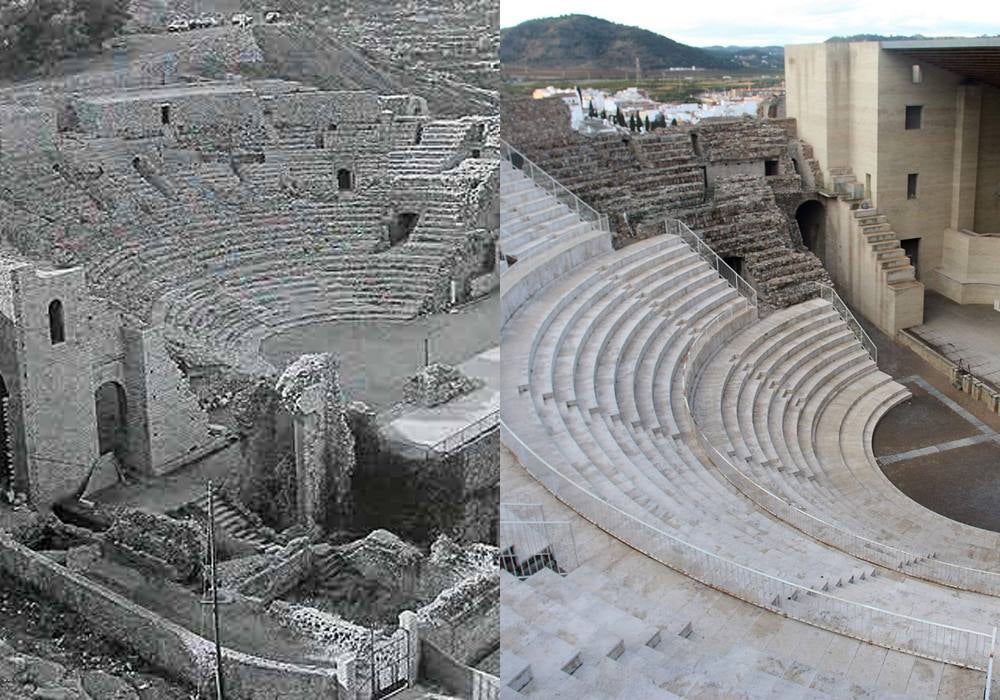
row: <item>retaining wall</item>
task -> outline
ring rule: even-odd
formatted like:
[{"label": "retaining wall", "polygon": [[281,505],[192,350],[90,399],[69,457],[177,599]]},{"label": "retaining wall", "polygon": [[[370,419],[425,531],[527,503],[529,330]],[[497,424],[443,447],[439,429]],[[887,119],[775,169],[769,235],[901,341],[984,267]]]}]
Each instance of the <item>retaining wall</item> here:
[{"label": "retaining wall", "polygon": [[[44,595],[76,611],[105,636],[135,651],[148,662],[194,685],[212,686],[207,681],[214,671],[214,646],[212,642],[166,619],[83,576],[74,573],[42,555],[14,541],[8,533],[0,533],[0,570],[38,590]],[[335,700],[340,696],[337,673],[334,667],[311,667],[274,661],[223,648],[224,677],[228,697],[250,700],[272,700],[277,697],[296,697]],[[351,678],[347,687],[354,687]]]}]

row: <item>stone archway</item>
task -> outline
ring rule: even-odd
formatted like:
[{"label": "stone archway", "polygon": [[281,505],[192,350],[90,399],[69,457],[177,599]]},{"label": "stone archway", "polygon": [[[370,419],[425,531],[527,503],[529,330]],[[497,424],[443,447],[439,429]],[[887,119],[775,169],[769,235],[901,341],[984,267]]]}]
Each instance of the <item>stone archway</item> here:
[{"label": "stone archway", "polygon": [[819,200],[808,200],[801,203],[795,211],[795,218],[802,236],[803,244],[819,258],[826,265],[826,219],[824,206]]},{"label": "stone archway", "polygon": [[122,464],[127,451],[127,408],[125,392],[122,386],[116,381],[109,381],[100,385],[95,392],[95,397],[99,454],[103,455],[112,451]]}]

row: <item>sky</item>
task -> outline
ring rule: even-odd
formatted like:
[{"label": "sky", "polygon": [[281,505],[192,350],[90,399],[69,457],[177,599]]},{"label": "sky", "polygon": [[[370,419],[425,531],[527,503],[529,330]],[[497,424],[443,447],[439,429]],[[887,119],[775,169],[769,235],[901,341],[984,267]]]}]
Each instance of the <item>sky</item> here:
[{"label": "sky", "polygon": [[719,44],[756,46],[820,42],[830,37],[860,34],[947,36],[972,36],[1000,34],[1000,4],[978,0],[938,0],[932,3],[920,0],[833,0],[805,2],[801,0],[654,0],[650,2],[609,2],[605,0],[500,0],[501,27],[513,26],[525,20],[569,14],[586,14],[619,23],[641,27],[689,45],[706,46]]}]

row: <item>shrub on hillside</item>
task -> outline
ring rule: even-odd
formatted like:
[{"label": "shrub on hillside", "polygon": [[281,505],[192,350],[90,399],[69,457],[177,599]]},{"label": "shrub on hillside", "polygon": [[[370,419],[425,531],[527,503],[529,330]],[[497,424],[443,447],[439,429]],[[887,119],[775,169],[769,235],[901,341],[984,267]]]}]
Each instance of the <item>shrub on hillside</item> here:
[{"label": "shrub on hillside", "polygon": [[25,0],[21,2],[0,4],[0,77],[12,77],[35,70],[48,68],[61,59],[81,54],[100,47],[103,41],[117,34],[129,18],[129,0]]}]

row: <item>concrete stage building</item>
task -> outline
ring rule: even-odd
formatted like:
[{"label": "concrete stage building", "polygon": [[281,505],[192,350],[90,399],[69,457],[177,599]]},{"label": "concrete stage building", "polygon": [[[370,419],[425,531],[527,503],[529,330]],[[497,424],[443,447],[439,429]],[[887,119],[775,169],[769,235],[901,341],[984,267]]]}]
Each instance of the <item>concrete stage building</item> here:
[{"label": "concrete stage building", "polygon": [[812,145],[823,172],[828,205],[814,221],[800,222],[806,243],[818,254],[849,301],[888,334],[923,323],[924,290],[937,292],[960,304],[991,304],[1000,297],[1000,38],[912,40],[884,42],[834,42],[786,47],[787,116],[797,120],[799,136]]}]

